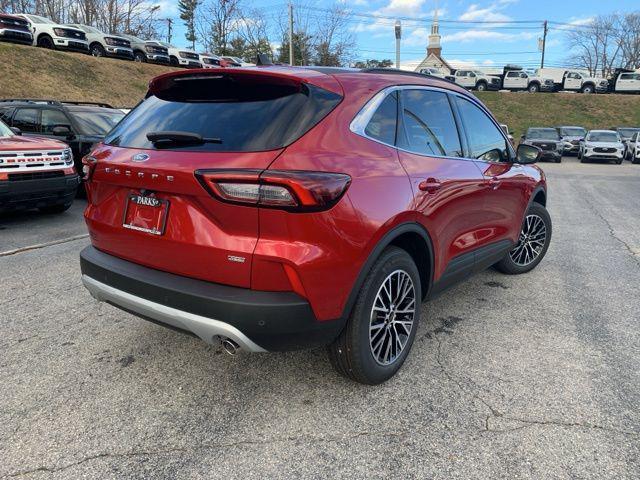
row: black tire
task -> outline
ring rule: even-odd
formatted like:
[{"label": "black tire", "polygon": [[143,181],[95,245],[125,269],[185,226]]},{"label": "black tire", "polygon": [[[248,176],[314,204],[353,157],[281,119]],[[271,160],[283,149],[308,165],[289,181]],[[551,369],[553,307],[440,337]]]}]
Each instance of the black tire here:
[{"label": "black tire", "polygon": [[146,63],[147,61],[146,56],[143,52],[137,51],[136,51],[134,55],[134,61],[140,63]]},{"label": "black tire", "polygon": [[621,165],[623,161],[622,159],[619,160],[618,161],[617,159],[616,164]]},{"label": "black tire", "polygon": [[535,83],[533,83],[528,86],[528,92],[531,93],[537,93],[540,91],[540,87],[539,84]]},{"label": "black tire", "polygon": [[[531,262],[524,264],[524,262],[516,262],[512,256],[517,256],[518,249],[521,247],[521,240],[509,253],[509,254],[494,266],[497,270],[505,274],[513,275],[526,273],[534,269],[542,260],[546,254],[551,240],[552,232],[552,223],[550,215],[544,206],[534,202],[529,208],[525,216],[522,229],[524,231],[526,225],[530,216],[540,219],[544,225],[545,231],[544,242],[536,257]],[[523,232],[519,235],[522,237]]]},{"label": "black tire", "polygon": [[48,49],[52,49],[54,48],[54,44],[52,38],[48,35],[44,34],[39,37],[38,36],[37,45],[39,47]]},{"label": "black tire", "polygon": [[47,214],[57,214],[62,213],[66,211],[71,207],[72,203],[67,203],[66,204],[52,205],[38,208],[40,212]]},{"label": "black tire", "polygon": [[171,66],[177,67],[179,66],[179,62],[177,58],[173,56],[170,57],[170,62]]},{"label": "black tire", "polygon": [[487,83],[483,81],[482,81],[478,83],[477,88],[476,86],[477,91],[486,91],[487,89]]},{"label": "black tire", "polygon": [[558,158],[556,161],[556,163],[561,163],[562,162],[562,158]]},{"label": "black tire", "polygon": [[90,54],[95,57],[104,57],[106,56],[106,52],[104,48],[99,43],[95,43],[91,45],[90,50]]},{"label": "black tire", "polygon": [[595,88],[594,86],[589,84],[582,87],[581,92],[584,94],[591,94],[595,93]]},{"label": "black tire", "polygon": [[[420,275],[416,266],[410,255],[405,250],[395,247],[387,247],[377,260],[368,274],[361,288],[346,326],[334,343],[328,346],[328,354],[331,364],[340,374],[357,382],[372,385],[379,384],[391,378],[399,370],[409,353],[419,324],[421,297]],[[385,345],[395,345],[389,332],[394,328],[397,336],[397,325],[387,326],[389,314],[379,313],[384,319],[376,318],[379,333],[373,333],[374,337],[370,338],[371,321],[374,304],[383,291],[383,287],[398,272],[403,272],[404,278],[410,278],[413,286],[414,302],[413,322],[408,335],[404,329],[404,345],[394,360],[385,365],[375,358],[373,342],[381,342],[379,356],[385,351],[389,356],[391,348],[385,349]],[[398,298],[391,286],[391,295],[383,297],[393,304],[392,297]],[[395,308],[404,304],[402,300]],[[397,318],[394,312],[392,318]]]},{"label": "black tire", "polygon": [[640,158],[634,157],[632,157],[631,162],[633,164],[639,164],[640,162]]}]

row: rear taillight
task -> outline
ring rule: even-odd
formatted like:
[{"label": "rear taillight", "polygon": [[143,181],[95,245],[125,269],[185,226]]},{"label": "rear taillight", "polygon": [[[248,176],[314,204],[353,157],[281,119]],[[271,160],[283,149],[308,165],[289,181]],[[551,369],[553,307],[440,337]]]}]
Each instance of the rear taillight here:
[{"label": "rear taillight", "polygon": [[86,155],[82,160],[83,167],[82,170],[82,181],[86,181],[90,180],[92,174],[95,167],[97,163],[97,159],[91,155]]},{"label": "rear taillight", "polygon": [[220,200],[231,203],[281,209],[300,212],[327,210],[337,203],[349,186],[351,179],[347,174],[301,171],[288,171],[268,170],[263,172],[256,170],[199,170],[195,172],[197,178],[207,191]]}]

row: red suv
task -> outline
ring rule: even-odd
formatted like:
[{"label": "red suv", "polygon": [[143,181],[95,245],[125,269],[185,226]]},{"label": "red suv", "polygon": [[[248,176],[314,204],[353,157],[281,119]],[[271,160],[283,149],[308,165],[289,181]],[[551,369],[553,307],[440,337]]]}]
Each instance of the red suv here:
[{"label": "red suv", "polygon": [[271,67],[173,72],[153,79],[145,98],[84,161],[89,201],[85,214],[93,245],[81,251],[82,280],[93,296],[154,322],[191,333],[210,343],[220,341],[231,354],[237,349],[260,352],[328,345],[330,361],[340,373],[360,382],[374,384],[390,378],[402,365],[411,347],[418,326],[421,303],[475,272],[494,265],[506,274],[524,273],[534,268],[545,255],[551,236],[551,220],[545,208],[547,195],[543,171],[532,165],[541,151],[525,144],[516,152],[489,111],[473,96],[449,81],[399,71]]}]

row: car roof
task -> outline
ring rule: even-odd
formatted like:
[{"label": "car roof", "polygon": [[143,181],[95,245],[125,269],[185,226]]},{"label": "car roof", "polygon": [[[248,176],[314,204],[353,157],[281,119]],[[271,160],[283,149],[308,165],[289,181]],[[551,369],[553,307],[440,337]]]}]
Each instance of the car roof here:
[{"label": "car roof", "polygon": [[616,134],[617,132],[614,130],[590,130],[589,133],[612,133]]}]

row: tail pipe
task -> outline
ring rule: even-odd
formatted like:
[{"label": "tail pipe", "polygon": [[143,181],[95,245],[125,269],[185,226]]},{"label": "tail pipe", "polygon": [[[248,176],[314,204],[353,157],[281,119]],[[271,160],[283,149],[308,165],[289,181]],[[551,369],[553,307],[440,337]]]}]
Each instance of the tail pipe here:
[{"label": "tail pipe", "polygon": [[221,343],[223,348],[225,352],[231,355],[235,355],[240,348],[238,344],[233,340],[229,338],[223,338]]}]

